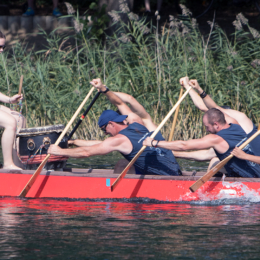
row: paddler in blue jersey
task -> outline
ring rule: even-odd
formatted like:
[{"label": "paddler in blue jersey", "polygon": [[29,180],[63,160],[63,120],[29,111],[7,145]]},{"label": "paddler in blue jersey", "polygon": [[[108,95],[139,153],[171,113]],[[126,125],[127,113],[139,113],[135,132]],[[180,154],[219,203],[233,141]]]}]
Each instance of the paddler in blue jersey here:
[{"label": "paddler in blue jersey", "polygon": [[[200,110],[204,112],[208,111],[208,109],[212,108],[216,108],[220,110],[220,111],[224,113],[225,119],[228,124],[239,124],[242,128],[248,135],[249,138],[252,135],[257,131],[257,127],[253,123],[245,114],[239,111],[228,108],[226,106],[222,107],[217,105],[209,95],[207,95],[205,91],[201,88],[196,79],[190,80],[186,77],[179,79],[182,84],[186,89],[191,86],[194,88],[190,90],[189,94],[193,101],[196,107]],[[173,152],[176,158],[181,158],[194,160],[201,161],[206,161],[210,160],[209,167],[208,165],[208,170],[215,166],[219,162],[219,158],[215,157],[214,149],[210,148],[212,149],[206,150],[184,152],[174,151]],[[255,153],[260,153],[260,146],[257,144],[260,143],[260,136],[258,136],[252,144],[251,142],[251,146]],[[226,173],[224,168],[219,171]]]},{"label": "paddler in blue jersey", "polygon": [[[157,140],[156,138],[153,139],[149,137],[144,140],[143,145],[150,146],[156,143],[158,147],[176,151],[195,150],[199,150],[213,148],[216,156],[221,160],[227,157],[233,151],[235,147],[239,146],[249,138],[249,136],[242,128],[239,124],[229,124],[226,122],[224,114],[219,110],[215,108],[211,108],[205,113],[203,117],[203,123],[210,134],[202,138],[185,141],[174,141],[170,142]],[[234,157],[225,165],[226,172],[227,171],[226,175],[229,177],[235,177],[260,178],[260,165],[246,160],[242,160],[238,158]],[[247,154],[255,155],[260,157],[260,151],[254,151],[252,148],[259,144],[255,138],[251,143],[248,144],[244,150]]]},{"label": "paddler in blue jersey", "polygon": [[[94,86],[109,99],[112,104],[116,105],[122,115],[112,110],[105,110],[101,115],[98,121],[98,125],[105,134],[110,135],[111,136],[103,141],[93,141],[77,140],[70,142],[80,147],[69,149],[63,149],[52,144],[47,152],[54,155],[62,155],[77,158],[87,157],[107,154],[113,151],[118,151],[130,162],[142,147],[143,140],[152,134],[156,127],[146,114],[141,118],[135,113],[119,98],[120,94],[117,95],[111,91],[102,83],[100,79],[95,79],[90,82]],[[152,147],[146,148],[136,161],[134,165],[140,174],[176,175],[181,175],[180,168],[172,152],[166,149],[157,148],[156,144]],[[156,137],[159,140],[164,140],[160,132]]]}]

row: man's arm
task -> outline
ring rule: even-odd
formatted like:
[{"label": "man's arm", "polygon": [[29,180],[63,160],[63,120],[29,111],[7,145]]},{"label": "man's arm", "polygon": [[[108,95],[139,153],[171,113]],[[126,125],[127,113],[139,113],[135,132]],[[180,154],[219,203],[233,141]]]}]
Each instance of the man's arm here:
[{"label": "man's arm", "polygon": [[[239,124],[247,134],[251,132],[252,131],[254,126],[252,121],[243,113],[239,111],[231,109],[224,109],[220,107],[220,109],[219,110],[223,112],[225,115],[225,119],[227,115],[230,118],[234,118],[232,119],[236,120],[237,124]],[[228,118],[226,120],[228,123]]]},{"label": "man's arm", "polygon": [[118,151],[124,154],[128,154],[130,153],[132,149],[132,145],[130,141],[126,136],[118,134],[117,136],[107,138],[105,141],[101,142],[98,144],[91,146],[85,146],[69,149],[63,149],[56,145],[50,145],[50,146],[47,152],[48,154],[57,155],[75,158],[84,158],[93,156],[98,155],[104,155],[114,151]]},{"label": "man's arm", "polygon": [[74,145],[79,147],[86,146],[88,147],[91,146],[101,143],[103,141],[95,140],[86,140],[76,139],[74,140],[69,140],[68,143],[70,145]]},{"label": "man's arm", "polygon": [[4,94],[0,92],[0,101],[4,103],[18,103],[20,99],[21,100],[23,99],[23,95],[22,94],[20,95],[17,94],[11,97],[7,96]]},{"label": "man's arm", "polygon": [[130,106],[131,111],[139,116],[142,120],[144,124],[148,129],[150,131],[154,131],[157,127],[157,125],[153,123],[151,116],[147,112],[141,104],[133,97],[132,96],[125,93],[119,92],[112,92],[116,95],[125,103],[129,104]]},{"label": "man's arm", "polygon": [[[231,109],[225,109],[217,105],[212,98],[208,95],[206,95],[203,99],[203,101],[208,109],[212,108],[216,108],[220,110],[225,116],[225,118],[228,124],[231,123],[235,124],[239,124],[247,134],[251,132],[253,129],[253,124],[251,120],[243,113],[239,111]],[[197,81],[198,80],[190,80],[189,83],[193,88],[197,90],[199,94],[203,94],[203,90],[199,85]]]},{"label": "man's arm", "polygon": [[238,158],[243,160],[247,160],[255,163],[260,164],[260,156],[257,156],[245,153],[245,152],[237,147],[230,153],[232,154]]},{"label": "man's arm", "polygon": [[[205,112],[209,109],[212,108],[216,108],[220,110],[220,111],[224,113],[225,119],[229,125],[231,123],[235,124],[239,124],[237,120],[231,116],[230,116],[225,112],[229,109],[224,109],[220,107],[213,101],[209,95],[202,99],[199,95],[203,93],[203,90],[199,85],[197,81],[198,80],[190,80],[188,83],[185,88],[189,87],[187,86],[192,86],[194,89],[191,89],[189,93],[196,107],[200,109],[201,111]],[[195,88],[198,92],[198,94],[195,90],[194,91]]]},{"label": "man's arm", "polygon": [[192,160],[199,161],[208,161],[212,159],[213,157],[217,157],[216,156],[215,152],[213,148],[208,149],[210,150],[203,150],[187,152],[172,151],[174,155],[176,158],[180,158]]},{"label": "man's arm", "polygon": [[[122,115],[128,115],[127,121],[131,124],[131,123],[136,122],[143,124],[143,123],[140,117],[131,111],[131,110],[116,94],[111,91],[107,91],[109,92],[104,93],[111,103],[116,106]],[[98,89],[98,91],[104,92],[107,88],[101,81],[100,79],[94,79],[89,83],[91,84]]]},{"label": "man's arm", "polygon": [[[189,92],[189,94],[195,106],[200,110],[204,112],[206,112],[208,109],[204,103],[202,99],[194,89],[191,89]],[[186,90],[190,87],[189,83],[189,79],[188,77],[184,77],[180,79],[180,83]]]},{"label": "man's arm", "polygon": [[[215,108],[219,109],[220,108],[213,100],[209,95],[206,95],[202,100],[208,109]],[[200,95],[204,92],[202,88],[199,86],[198,81],[194,79],[189,81],[189,85],[193,87],[193,88],[197,90],[198,94]]]},{"label": "man's arm", "polygon": [[151,145],[161,148],[163,148],[175,151],[197,150],[200,150],[212,148],[213,148],[219,152],[219,153],[223,153],[227,151],[229,146],[227,142],[224,139],[217,135],[213,134],[209,134],[202,138],[198,139],[194,139],[186,141],[159,141],[157,144],[157,140],[154,140],[150,137],[148,137],[144,140],[143,145],[148,146],[153,146]]}]

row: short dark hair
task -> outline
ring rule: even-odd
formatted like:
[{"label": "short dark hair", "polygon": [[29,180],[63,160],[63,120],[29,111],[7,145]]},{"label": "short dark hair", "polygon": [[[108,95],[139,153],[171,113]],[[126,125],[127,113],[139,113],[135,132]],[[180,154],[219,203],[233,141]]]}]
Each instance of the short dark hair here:
[{"label": "short dark hair", "polygon": [[222,125],[226,124],[225,116],[224,115],[220,110],[215,108],[212,108],[208,110],[204,115],[205,116],[207,116],[208,122],[208,123],[212,125],[213,125],[215,121],[216,122],[220,123]]},{"label": "short dark hair", "polygon": [[6,39],[6,37],[0,30],[0,38],[2,38]]}]

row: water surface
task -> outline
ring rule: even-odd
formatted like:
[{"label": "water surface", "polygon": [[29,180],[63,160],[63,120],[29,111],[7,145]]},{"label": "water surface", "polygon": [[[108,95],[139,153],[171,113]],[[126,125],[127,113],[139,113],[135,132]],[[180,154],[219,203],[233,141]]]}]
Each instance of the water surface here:
[{"label": "water surface", "polygon": [[260,252],[259,244],[260,222],[260,204],[243,204],[239,202],[234,206],[223,203],[212,205],[181,204],[167,203],[153,203],[138,201],[133,202],[85,201],[72,201],[60,200],[1,198],[0,203],[0,221],[1,225],[0,238],[0,259],[258,259]]}]

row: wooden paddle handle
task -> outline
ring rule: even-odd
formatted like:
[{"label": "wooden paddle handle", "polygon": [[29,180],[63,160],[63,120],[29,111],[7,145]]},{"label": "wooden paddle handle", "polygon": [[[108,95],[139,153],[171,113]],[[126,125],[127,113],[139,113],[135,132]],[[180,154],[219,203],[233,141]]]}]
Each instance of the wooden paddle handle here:
[{"label": "wooden paddle handle", "polygon": [[183,100],[187,95],[192,88],[191,85],[183,95],[177,102],[167,115],[157,128],[153,133],[151,136],[151,138],[154,138],[158,133],[167,121]]},{"label": "wooden paddle handle", "polygon": [[146,146],[142,146],[142,147],[139,151],[135,156],[129,163],[125,168],[121,174],[120,174],[116,180],[111,186],[111,191],[115,191],[114,190],[119,183],[124,177],[131,167],[136,161],[138,158],[146,148]]},{"label": "wooden paddle handle", "polygon": [[21,75],[20,79],[20,83],[19,88],[18,95],[21,95],[22,88],[23,82],[23,75]]},{"label": "wooden paddle handle", "polygon": [[[231,159],[233,158],[233,155],[231,153],[229,156],[224,159],[215,166],[207,173],[203,176],[191,186],[190,187],[189,189],[193,192],[194,192],[197,190],[212,177]],[[237,148],[242,149],[246,147],[246,146],[260,134],[260,130],[259,130],[241,145]]]},{"label": "wooden paddle handle", "polygon": [[[176,110],[174,116],[173,122],[172,125],[171,130],[168,141],[172,141],[175,128],[177,120],[179,110],[180,106],[181,105],[179,105]],[[179,101],[183,93],[183,88],[182,86],[179,94],[179,99],[178,99]]]},{"label": "wooden paddle handle", "polygon": [[97,93],[94,98],[91,102],[86,110],[80,118],[77,123],[74,127],[70,134],[69,134],[68,139],[69,141],[79,126],[82,122],[82,121],[85,117],[91,108],[98,98],[101,93],[102,92],[97,92]]},{"label": "wooden paddle handle", "polygon": [[[180,99],[177,102],[164,119],[156,129],[151,136],[151,138],[154,138],[164,125],[176,109],[189,92],[190,91],[192,87],[190,86]],[[143,146],[136,155],[129,163],[123,171],[118,177],[115,181],[111,186],[111,191],[113,191],[121,180],[122,180],[130,168],[138,158],[144,150],[145,150],[146,146]]]},{"label": "wooden paddle handle", "polygon": [[[55,145],[58,145],[65,135],[75,119],[78,115],[85,104],[94,90],[95,88],[96,87],[92,87],[88,94],[82,102],[81,104],[76,111],[71,119],[62,132],[57,140],[56,139]],[[24,198],[34,183],[36,179],[40,173],[47,162],[49,157],[50,157],[50,155],[49,153],[37,169],[26,185],[22,191],[19,196]]]},{"label": "wooden paddle handle", "polygon": [[50,156],[50,155],[49,153],[41,163],[35,172],[26,185],[22,191],[19,195],[19,197],[25,197],[31,188],[35,181],[38,176],[41,172],[48,160]]}]

